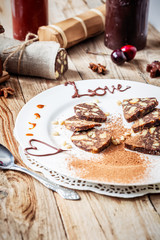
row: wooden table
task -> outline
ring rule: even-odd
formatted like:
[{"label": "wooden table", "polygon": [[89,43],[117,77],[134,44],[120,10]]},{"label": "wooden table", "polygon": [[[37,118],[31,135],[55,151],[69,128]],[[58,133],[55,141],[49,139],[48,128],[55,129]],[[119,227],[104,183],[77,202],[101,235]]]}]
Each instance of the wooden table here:
[{"label": "wooden table", "polygon": [[[0,171],[0,240],[17,240],[21,239],[26,240],[30,239],[59,240],[66,239],[75,240],[79,239],[83,240],[88,239],[96,240],[111,239],[117,240],[131,239],[135,240],[152,239],[156,240],[160,239],[160,194],[154,194],[132,199],[122,199],[105,196],[90,192],[78,191],[81,201],[70,201],[62,199],[58,194],[49,190],[32,178],[22,173],[10,171]],[[47,89],[63,83],[66,80],[76,80],[96,78],[112,78],[125,79],[154,84],[160,86],[160,78],[155,79],[151,79],[145,70],[146,64],[156,60],[160,60],[160,34],[150,25],[149,30],[147,47],[142,51],[138,52],[136,58],[131,62],[120,67],[117,66],[111,62],[110,57],[111,51],[104,46],[103,41],[103,34],[90,40],[88,40],[68,50],[69,60],[69,69],[62,80],[58,81],[17,76],[11,76],[10,80],[1,86],[9,86],[15,89],[15,96],[6,98],[0,97],[0,131],[1,135],[0,142],[10,149],[14,155],[17,163],[24,166],[18,152],[18,144],[13,135],[14,125],[17,115],[26,102],[39,93]],[[100,0],[81,1],[73,0],[68,1],[50,0],[50,20],[56,22],[66,18],[102,4]],[[0,2],[0,16],[1,22],[6,30],[6,36],[12,36],[11,18],[10,9],[10,0],[5,0]],[[103,76],[97,74],[88,69],[89,62],[97,62],[104,63],[107,67],[108,71],[107,75]],[[88,55],[84,52],[88,46],[91,50],[109,53],[108,57]]]}]

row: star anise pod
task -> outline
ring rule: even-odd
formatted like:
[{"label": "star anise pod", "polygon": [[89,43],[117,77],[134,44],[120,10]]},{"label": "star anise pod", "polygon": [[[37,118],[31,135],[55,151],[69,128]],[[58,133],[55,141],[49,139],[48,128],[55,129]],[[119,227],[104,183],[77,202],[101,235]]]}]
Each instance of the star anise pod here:
[{"label": "star anise pod", "polygon": [[90,63],[89,66],[89,68],[93,71],[99,73],[97,74],[101,74],[105,75],[106,73],[106,66],[99,64]]},{"label": "star anise pod", "polygon": [[0,96],[4,96],[6,99],[8,96],[9,95],[13,95],[15,91],[13,91],[15,90],[10,87],[5,87],[1,89],[0,90]]}]

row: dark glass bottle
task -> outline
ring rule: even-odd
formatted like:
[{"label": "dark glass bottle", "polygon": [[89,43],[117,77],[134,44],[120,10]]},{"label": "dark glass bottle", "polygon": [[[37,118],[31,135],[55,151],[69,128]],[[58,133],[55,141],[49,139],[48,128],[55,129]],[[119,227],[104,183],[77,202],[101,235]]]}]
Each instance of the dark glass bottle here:
[{"label": "dark glass bottle", "polygon": [[106,13],[105,34],[105,38],[104,40],[105,44],[108,48],[115,49],[120,48],[123,46],[128,44],[133,45],[139,50],[143,49],[145,47],[146,43],[147,34],[148,20],[149,0],[106,0]]},{"label": "dark glass bottle", "polygon": [[48,0],[11,0],[12,15],[13,31],[13,37],[16,39],[20,40],[24,40],[27,33],[31,32],[36,34],[38,29],[38,27],[49,24],[48,23]]}]

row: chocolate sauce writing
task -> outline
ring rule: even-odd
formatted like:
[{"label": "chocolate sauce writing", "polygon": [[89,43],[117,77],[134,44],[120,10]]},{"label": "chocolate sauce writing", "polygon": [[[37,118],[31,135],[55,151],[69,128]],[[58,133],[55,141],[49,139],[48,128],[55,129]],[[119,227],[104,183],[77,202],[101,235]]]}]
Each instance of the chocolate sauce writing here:
[{"label": "chocolate sauce writing", "polygon": [[65,86],[70,85],[72,85],[74,88],[75,92],[72,96],[72,98],[79,98],[85,96],[91,96],[89,97],[98,96],[104,96],[107,92],[107,91],[112,94],[114,94],[115,90],[120,91],[118,92],[123,92],[131,88],[131,86],[127,86],[126,88],[122,89],[122,85],[120,84],[116,85],[118,86],[116,88],[113,84],[111,87],[113,89],[109,89],[108,86],[106,86],[102,88],[103,87],[98,87],[95,89],[94,90],[88,89],[88,93],[83,94],[79,94],[79,91],[75,83],[76,82],[74,82],[69,81],[65,83]]}]

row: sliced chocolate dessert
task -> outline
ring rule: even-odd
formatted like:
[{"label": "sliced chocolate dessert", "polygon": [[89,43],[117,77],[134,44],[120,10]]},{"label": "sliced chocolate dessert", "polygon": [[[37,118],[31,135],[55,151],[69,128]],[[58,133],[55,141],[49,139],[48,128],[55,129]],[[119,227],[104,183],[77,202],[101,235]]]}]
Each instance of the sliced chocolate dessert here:
[{"label": "sliced chocolate dessert", "polygon": [[158,104],[158,103],[157,99],[153,97],[154,98],[137,98],[127,99],[123,100],[122,105],[124,115],[125,119],[129,122],[131,122],[137,119],[142,117],[153,110]]},{"label": "sliced chocolate dessert", "polygon": [[65,120],[64,124],[66,127],[68,129],[72,131],[82,131],[94,128],[96,126],[101,126],[101,124],[96,122],[83,120],[79,119],[77,116],[73,116]]},{"label": "sliced chocolate dessert", "polygon": [[72,142],[78,147],[86,151],[92,152],[93,153],[97,153],[103,150],[109,146],[111,141],[111,136],[109,132],[105,129],[93,129],[91,130],[79,132],[74,132],[72,136],[71,137]]},{"label": "sliced chocolate dessert", "polygon": [[83,119],[89,121],[101,122],[105,122],[107,117],[106,116],[105,114],[99,107],[96,103],[83,103],[76,105],[74,108],[75,114],[79,117],[77,118]]},{"label": "sliced chocolate dessert", "polygon": [[150,128],[154,126],[160,125],[160,109],[156,109],[154,110],[148,114],[138,120],[136,120],[134,124],[132,126],[133,131],[136,132],[142,131],[145,128]]},{"label": "sliced chocolate dessert", "polygon": [[139,133],[134,136],[129,137],[125,142],[125,147],[131,150],[132,150],[148,154],[159,155],[160,155],[160,126],[156,126],[158,127],[154,127],[147,129],[145,129]]}]

